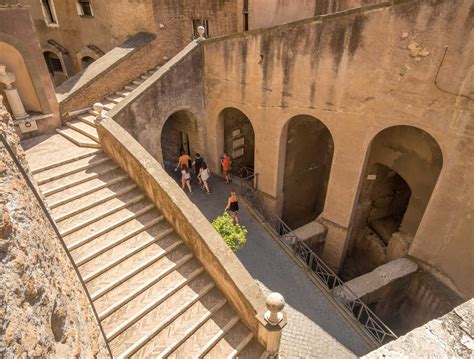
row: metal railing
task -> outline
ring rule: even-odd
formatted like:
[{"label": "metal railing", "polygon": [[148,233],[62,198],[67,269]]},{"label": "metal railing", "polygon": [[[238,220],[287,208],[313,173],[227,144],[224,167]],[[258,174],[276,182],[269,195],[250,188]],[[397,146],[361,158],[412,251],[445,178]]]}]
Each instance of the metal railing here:
[{"label": "metal railing", "polygon": [[80,272],[74,261],[73,257],[70,253],[64,240],[60,233],[56,223],[52,217],[37,189],[26,171],[5,137],[0,132],[0,143],[4,146],[21,174],[27,185],[32,192],[48,221],[53,229],[72,265],[81,284],[99,328],[101,332],[108,352],[111,358],[113,358],[112,352],[97,312],[87,287],[81,276]]},{"label": "metal railing", "polygon": [[257,213],[280,242],[294,254],[298,261],[310,270],[310,275],[323,285],[339,305],[345,311],[354,319],[377,346],[383,345],[392,340],[397,339],[397,336],[382,321],[323,261],[301,240],[296,235],[287,224],[270,209],[260,197],[261,196],[255,184],[259,174],[252,174],[251,176],[241,179],[241,195],[246,201]]}]

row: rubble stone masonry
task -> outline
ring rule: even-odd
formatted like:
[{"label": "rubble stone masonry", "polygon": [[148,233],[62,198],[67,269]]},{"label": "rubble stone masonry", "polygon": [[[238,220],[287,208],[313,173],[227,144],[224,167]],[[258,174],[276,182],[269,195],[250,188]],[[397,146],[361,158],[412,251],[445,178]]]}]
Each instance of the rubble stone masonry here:
[{"label": "rubble stone masonry", "polygon": [[[0,142],[0,328],[0,358],[46,357],[53,358],[73,358],[77,357],[92,358],[104,358],[109,356],[106,345],[80,282],[60,242],[23,177],[4,146]],[[0,106],[0,134],[4,135],[25,168],[27,166],[23,151],[19,144],[19,139],[14,132],[11,118],[3,106]]]}]

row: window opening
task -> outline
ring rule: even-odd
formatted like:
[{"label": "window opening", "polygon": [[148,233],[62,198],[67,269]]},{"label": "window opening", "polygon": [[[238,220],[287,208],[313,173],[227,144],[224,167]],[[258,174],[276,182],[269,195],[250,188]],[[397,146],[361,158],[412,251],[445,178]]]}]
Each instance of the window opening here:
[{"label": "window opening", "polygon": [[82,15],[87,16],[93,16],[92,9],[90,3],[90,1],[86,0],[79,0],[79,4],[81,9]]},{"label": "window opening", "polygon": [[51,5],[50,0],[41,0],[41,1],[44,11],[43,11],[45,16],[48,23],[56,23],[56,19],[55,19],[53,10]]}]

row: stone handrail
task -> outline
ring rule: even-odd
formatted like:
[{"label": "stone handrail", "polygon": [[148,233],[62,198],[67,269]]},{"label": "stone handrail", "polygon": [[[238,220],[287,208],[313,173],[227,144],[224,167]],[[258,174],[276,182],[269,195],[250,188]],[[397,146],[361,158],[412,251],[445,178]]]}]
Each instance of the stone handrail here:
[{"label": "stone handrail", "polygon": [[204,216],[154,158],[124,129],[109,117],[98,116],[96,123],[102,149],[127,173],[146,194],[151,201],[158,207],[164,216],[171,224],[177,233],[186,243],[227,298],[242,320],[263,345],[273,341],[274,336],[262,320],[257,317],[265,312],[265,300],[255,281],[234,254],[226,245]]}]

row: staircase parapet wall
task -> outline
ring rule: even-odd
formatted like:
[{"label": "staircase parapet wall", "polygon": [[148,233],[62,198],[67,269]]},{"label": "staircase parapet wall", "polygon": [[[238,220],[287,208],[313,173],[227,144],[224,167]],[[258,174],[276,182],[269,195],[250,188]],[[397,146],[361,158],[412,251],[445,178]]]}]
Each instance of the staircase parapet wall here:
[{"label": "staircase parapet wall", "polygon": [[255,281],[207,220],[204,216],[179,187],[167,174],[160,164],[124,129],[110,118],[107,117],[98,123],[98,132],[103,151],[109,155],[136,183],[159,209],[190,248],[234,308],[241,319],[253,333],[265,345],[268,337],[259,332],[260,323],[256,316],[265,311],[265,300]]},{"label": "staircase parapet wall", "polygon": [[157,37],[153,34],[144,32],[139,32],[125,41],[122,45],[116,47],[94,62],[85,69],[67,80],[56,88],[56,95],[60,108],[60,113],[62,117],[68,112],[89,107],[99,99],[111,94],[134,80],[146,71],[158,65],[152,49],[155,45],[153,40]]}]

